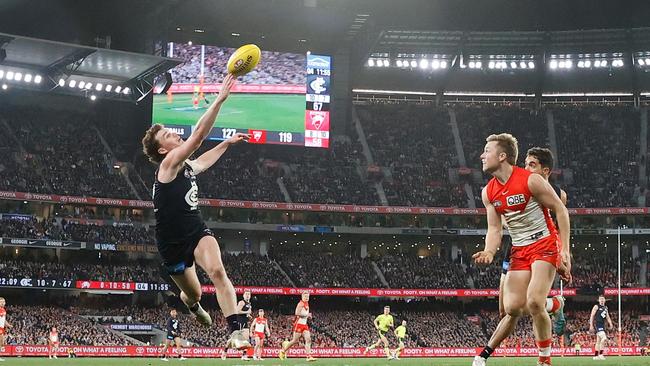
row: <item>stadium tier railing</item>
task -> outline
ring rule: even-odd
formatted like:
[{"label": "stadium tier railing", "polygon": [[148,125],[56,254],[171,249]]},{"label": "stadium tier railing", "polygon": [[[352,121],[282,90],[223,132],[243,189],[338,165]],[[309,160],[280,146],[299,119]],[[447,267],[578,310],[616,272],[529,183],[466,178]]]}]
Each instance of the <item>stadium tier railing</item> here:
[{"label": "stadium tier railing", "polygon": [[[241,294],[250,290],[253,294],[266,295],[297,296],[306,291],[315,296],[383,297],[496,297],[499,293],[498,289],[399,289],[377,288],[312,288],[249,286],[235,286],[236,293]],[[169,291],[172,287],[168,283],[134,282],[101,281],[48,278],[44,279],[30,278],[10,278],[0,277],[0,287],[21,288],[68,289],[93,290],[102,290],[116,292],[151,291]],[[650,296],[650,288],[621,288],[621,296]],[[574,288],[566,288],[562,290],[564,296],[576,296],[578,291]],[[214,285],[202,285],[202,293],[216,293]],[[618,288],[604,288],[604,295],[609,296],[618,294]],[[548,293],[552,296],[560,294],[559,290],[553,289]]]},{"label": "stadium tier railing", "polygon": [[[199,205],[210,207],[292,211],[355,213],[434,215],[485,215],[485,209],[479,208],[474,209],[466,208],[423,207],[389,206],[375,206],[305,203],[268,202],[199,198]],[[148,201],[125,199],[68,196],[52,194],[41,194],[21,192],[0,191],[0,200],[15,200],[69,204],[82,204],[117,207],[144,208],[153,208],[153,201]],[[620,207],[618,208],[569,208],[569,214],[574,215],[645,215],[650,214],[650,207]]]},{"label": "stadium tier railing", "polygon": [[[112,346],[61,346],[58,354],[61,358],[67,356],[70,349],[79,357],[160,357],[161,347],[155,346],[124,346],[114,345]],[[441,357],[472,357],[480,352],[482,348],[406,348],[400,356],[404,358]],[[367,355],[363,355],[364,348],[312,348],[313,356],[320,358],[340,358],[369,357],[384,358],[383,350],[373,349]],[[0,356],[8,357],[47,356],[49,347],[45,345],[8,345],[0,348]],[[181,350],[184,356],[190,358],[215,358],[220,357],[223,348],[189,347]],[[528,356],[538,356],[538,348],[497,348],[492,357],[507,356],[511,357]],[[620,347],[620,354],[628,356],[639,356],[645,347],[635,346]],[[577,354],[573,348],[551,348],[552,356],[573,355]],[[262,357],[271,358],[278,357],[279,348],[264,348]],[[290,349],[287,357],[306,357],[304,349]],[[584,346],[578,354],[585,356],[593,354],[593,348]],[[230,349],[227,356],[240,358],[241,353]],[[608,347],[608,354],[619,354],[619,347]],[[175,348],[172,353],[177,354]]]}]

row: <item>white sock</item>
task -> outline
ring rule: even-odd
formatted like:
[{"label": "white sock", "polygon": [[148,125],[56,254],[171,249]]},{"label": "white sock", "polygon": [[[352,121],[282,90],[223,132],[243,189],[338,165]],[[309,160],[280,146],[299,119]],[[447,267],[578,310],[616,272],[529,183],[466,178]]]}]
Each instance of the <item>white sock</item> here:
[{"label": "white sock", "polygon": [[551,298],[546,298],[546,303],[545,308],[547,312],[551,312],[553,309],[553,299]]}]

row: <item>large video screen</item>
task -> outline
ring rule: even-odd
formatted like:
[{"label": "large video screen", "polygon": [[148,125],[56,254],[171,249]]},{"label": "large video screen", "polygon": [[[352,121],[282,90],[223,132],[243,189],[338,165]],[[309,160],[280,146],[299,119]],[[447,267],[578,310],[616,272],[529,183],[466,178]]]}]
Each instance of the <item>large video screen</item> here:
[{"label": "large video screen", "polygon": [[[217,140],[226,139],[238,132],[251,133],[250,143],[294,145],[329,148],[331,57],[322,55],[285,53],[262,50],[261,61],[253,71],[239,78],[227,101],[222,108],[208,139]],[[183,63],[171,70],[173,83],[167,94],[154,96],[152,121],[173,129],[184,138],[189,137],[195,124],[216,96],[226,72],[226,63],[235,48],[169,43],[167,53],[171,57],[183,59]]]}]

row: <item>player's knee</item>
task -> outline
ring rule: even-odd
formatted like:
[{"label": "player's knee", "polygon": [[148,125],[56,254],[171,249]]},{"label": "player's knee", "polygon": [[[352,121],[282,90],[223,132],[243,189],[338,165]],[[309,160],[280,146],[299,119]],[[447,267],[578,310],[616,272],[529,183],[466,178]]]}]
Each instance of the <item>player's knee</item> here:
[{"label": "player's knee", "polygon": [[522,307],[515,304],[506,304],[504,307],[505,315],[503,316],[510,316],[515,318],[519,318],[522,314],[523,312]]},{"label": "player's knee", "polygon": [[227,277],[225,269],[222,265],[213,265],[206,269],[206,271],[208,275],[213,281],[218,282],[224,281]]},{"label": "player's knee", "polygon": [[529,298],[526,303],[526,306],[531,315],[539,314],[543,312],[546,312],[545,307],[545,298],[541,300],[533,298]]},{"label": "player's knee", "polygon": [[185,303],[190,304],[194,304],[200,301],[201,299],[201,294],[200,290],[188,290],[187,292],[185,291],[181,292],[181,298]]}]

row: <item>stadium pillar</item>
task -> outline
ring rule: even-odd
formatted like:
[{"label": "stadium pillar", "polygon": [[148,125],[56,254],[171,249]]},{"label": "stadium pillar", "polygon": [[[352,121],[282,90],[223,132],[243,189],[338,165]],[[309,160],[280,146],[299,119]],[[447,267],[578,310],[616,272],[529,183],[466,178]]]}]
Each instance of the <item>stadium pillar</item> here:
[{"label": "stadium pillar", "polygon": [[259,253],[261,256],[265,256],[268,254],[268,250],[269,244],[267,240],[263,239],[259,241]]},{"label": "stadium pillar", "polygon": [[367,257],[368,255],[367,246],[367,242],[366,244],[365,242],[361,244],[360,249],[360,256],[362,259]]}]

